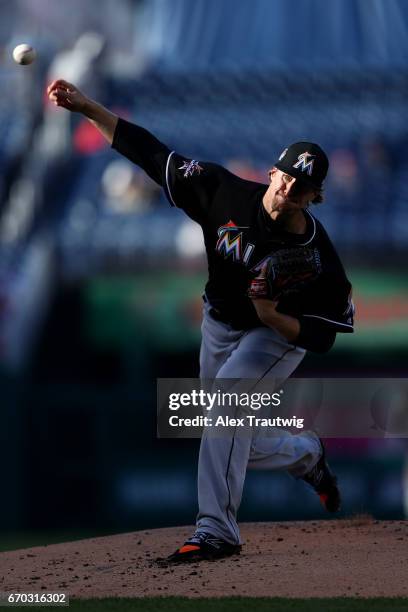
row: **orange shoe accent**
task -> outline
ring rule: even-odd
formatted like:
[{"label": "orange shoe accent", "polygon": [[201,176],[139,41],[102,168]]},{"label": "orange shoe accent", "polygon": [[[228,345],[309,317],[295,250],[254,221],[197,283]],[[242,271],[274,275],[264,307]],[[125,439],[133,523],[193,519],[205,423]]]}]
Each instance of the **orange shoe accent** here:
[{"label": "orange shoe accent", "polygon": [[178,552],[180,553],[184,553],[200,550],[200,547],[195,545],[185,545],[181,547]]}]

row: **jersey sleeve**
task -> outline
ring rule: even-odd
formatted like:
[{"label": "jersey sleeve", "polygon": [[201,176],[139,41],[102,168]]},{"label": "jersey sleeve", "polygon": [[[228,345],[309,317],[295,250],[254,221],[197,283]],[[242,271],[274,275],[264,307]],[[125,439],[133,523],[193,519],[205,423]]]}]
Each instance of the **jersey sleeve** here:
[{"label": "jersey sleeve", "polygon": [[309,351],[320,353],[328,352],[333,345],[337,334],[334,330],[319,319],[305,317],[301,315],[298,319],[300,324],[300,332],[295,342],[295,344]]},{"label": "jersey sleeve", "polygon": [[223,167],[213,163],[199,161],[184,157],[171,150],[147,130],[123,119],[119,119],[115,132],[112,144],[113,148],[143,169],[152,179],[162,187],[171,206],[181,208],[194,220],[200,223],[204,221],[211,207],[218,189],[230,173]]},{"label": "jersey sleeve", "polygon": [[321,249],[322,262],[324,270],[315,283],[312,283],[306,292],[303,312],[304,320],[314,321],[337,333],[354,333],[354,316],[355,310],[352,298],[352,286],[347,277],[343,266],[337,253],[321,223],[316,221]]},{"label": "jersey sleeve", "polygon": [[152,134],[147,130],[135,124],[129,122],[123,119],[119,118],[113,137],[112,148],[114,149],[144,170],[150,178],[161,186],[164,184],[164,180],[166,163],[171,152],[168,147],[161,142]]},{"label": "jersey sleeve", "polygon": [[301,319],[308,331],[308,339],[314,333],[319,334],[324,329],[338,333],[352,333],[354,329],[354,305],[352,300],[351,285],[345,278],[341,280],[333,281],[322,275],[318,280],[310,284],[297,295],[288,296],[279,301],[278,310]]},{"label": "jersey sleeve", "polygon": [[210,210],[219,189],[230,174],[225,168],[214,163],[197,161],[197,160],[183,157],[175,152],[171,152],[166,165],[164,190],[171,205],[183,209],[190,217],[199,222],[204,221]]},{"label": "jersey sleeve", "polygon": [[310,299],[307,306],[302,314],[304,319],[314,320],[327,328],[340,333],[353,333],[354,329],[354,316],[355,310],[352,298],[352,291],[351,284],[346,281],[339,285],[331,284],[327,284]]}]

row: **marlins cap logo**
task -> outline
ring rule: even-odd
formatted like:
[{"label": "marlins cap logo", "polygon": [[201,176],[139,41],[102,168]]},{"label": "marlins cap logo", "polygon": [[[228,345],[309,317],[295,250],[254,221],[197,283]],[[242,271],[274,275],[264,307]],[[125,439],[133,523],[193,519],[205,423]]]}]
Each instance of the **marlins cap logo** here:
[{"label": "marlins cap logo", "polygon": [[298,161],[294,164],[293,165],[294,168],[300,168],[303,173],[305,170],[310,177],[312,174],[313,169],[314,159],[315,156],[307,152],[304,152],[298,156]]}]

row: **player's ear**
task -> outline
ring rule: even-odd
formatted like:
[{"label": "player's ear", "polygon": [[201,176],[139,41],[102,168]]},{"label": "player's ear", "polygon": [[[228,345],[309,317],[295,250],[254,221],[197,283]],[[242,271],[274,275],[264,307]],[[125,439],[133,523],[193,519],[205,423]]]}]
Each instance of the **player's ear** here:
[{"label": "player's ear", "polygon": [[276,173],[277,169],[278,168],[275,167],[271,168],[268,172],[269,179],[270,181],[272,180],[272,176]]}]

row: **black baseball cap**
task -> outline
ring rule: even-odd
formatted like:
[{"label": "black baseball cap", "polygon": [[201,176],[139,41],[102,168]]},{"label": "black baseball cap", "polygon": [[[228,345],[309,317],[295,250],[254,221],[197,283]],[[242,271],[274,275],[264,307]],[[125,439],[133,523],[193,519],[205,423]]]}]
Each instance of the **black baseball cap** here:
[{"label": "black baseball cap", "polygon": [[320,190],[329,168],[329,162],[327,156],[318,144],[308,142],[297,142],[286,148],[281,154],[278,161],[274,166],[284,172],[308,185],[313,188]]}]

